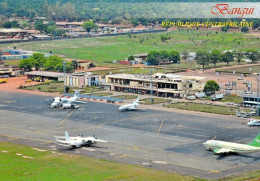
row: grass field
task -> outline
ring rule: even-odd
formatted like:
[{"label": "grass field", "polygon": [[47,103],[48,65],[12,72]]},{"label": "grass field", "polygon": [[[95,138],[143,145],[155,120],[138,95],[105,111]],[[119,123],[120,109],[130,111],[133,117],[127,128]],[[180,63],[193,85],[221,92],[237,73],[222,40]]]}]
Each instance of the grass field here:
[{"label": "grass field", "polygon": [[222,98],[221,102],[231,102],[238,103],[242,103],[243,99],[242,97],[229,95],[225,95],[223,99]]},{"label": "grass field", "polygon": [[135,95],[120,95],[118,96],[114,96],[112,97],[123,99],[135,99],[138,97]]},{"label": "grass field", "polygon": [[153,98],[153,103],[151,103],[151,99],[149,98],[145,99],[142,99],[140,100],[141,104],[149,105],[153,104],[157,104],[171,102],[171,100],[167,99],[157,98]]},{"label": "grass field", "polygon": [[[130,55],[135,54],[146,53],[152,50],[176,50],[180,52],[187,50],[191,51],[219,49],[220,50],[243,49],[250,48],[259,49],[260,47],[259,40],[255,37],[246,36],[242,33],[227,32],[229,33],[218,32],[218,34],[212,31],[205,31],[189,30],[188,32],[184,29],[179,31],[173,31],[169,33],[172,39],[167,41],[167,43],[161,42],[160,37],[163,33],[157,33],[133,35],[131,39],[127,36],[100,37],[68,40],[46,41],[22,43],[15,44],[18,49],[23,49],[44,52],[53,51],[54,54],[58,54],[73,58],[90,60],[98,64],[110,63],[114,60],[123,60]],[[14,44],[5,44],[0,46],[1,49],[8,48],[12,48]]]},{"label": "grass field", "polygon": [[29,147],[8,143],[0,143],[0,158],[1,180],[9,181],[10,180],[37,180],[42,181],[46,180],[51,181],[62,180],[71,181],[75,180],[76,181],[81,180],[88,181],[111,180],[115,181],[132,180],[152,181],[172,180],[181,181],[198,180],[193,177],[170,173],[149,168],[144,168],[137,166],[122,164],[100,159],[60,153],[54,153],[47,151],[38,151]]},{"label": "grass field", "polygon": [[174,108],[187,110],[203,112],[218,114],[227,115],[235,115],[236,111],[236,108],[229,107],[225,106],[211,105],[202,104],[198,103],[184,102],[180,102],[178,103],[174,103],[167,106],[166,107],[170,108]]},{"label": "grass field", "polygon": [[179,72],[185,70],[182,68],[163,68],[151,66],[148,67],[136,68],[133,67],[123,68],[109,70],[95,71],[95,74],[98,74],[104,76],[110,74],[116,74],[120,73],[129,74],[151,74],[151,70],[149,69],[152,69],[152,73],[174,73]]},{"label": "grass field", "polygon": [[109,96],[114,94],[112,93],[106,92],[103,92],[99,93],[95,93],[91,95],[98,96]]},{"label": "grass field", "polygon": [[260,65],[255,65],[253,64],[248,66],[236,68],[226,69],[221,69],[216,71],[220,72],[233,73],[235,70],[235,73],[242,74],[246,74],[259,73],[260,71]]},{"label": "grass field", "polygon": [[[60,93],[64,92],[64,83],[62,82],[54,82],[50,83],[43,83],[38,85],[23,87],[22,89],[35,91],[48,92],[60,92]],[[81,88],[81,93],[89,93],[101,91],[104,89],[97,87],[84,87],[86,88]],[[72,89],[80,89],[77,87],[70,87],[69,92],[70,93],[74,93],[74,90]]]}]

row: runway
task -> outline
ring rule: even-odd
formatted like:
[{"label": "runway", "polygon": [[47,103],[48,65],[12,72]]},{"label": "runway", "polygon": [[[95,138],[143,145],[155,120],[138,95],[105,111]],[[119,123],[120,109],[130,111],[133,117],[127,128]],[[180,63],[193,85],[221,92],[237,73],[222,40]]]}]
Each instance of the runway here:
[{"label": "runway", "polygon": [[[242,119],[230,116],[221,116],[201,113],[195,114],[185,114],[177,111],[173,112],[167,112],[147,109],[147,110],[124,112],[120,112],[117,105],[93,102],[89,102],[86,104],[80,104],[80,108],[76,110],[51,109],[49,105],[52,102],[50,97],[27,94],[0,92],[0,141],[7,141],[46,149],[85,155],[125,163],[140,165],[146,167],[151,167],[177,173],[190,175],[202,178],[211,179],[216,179],[243,172],[256,170],[260,170],[260,157],[259,153],[240,155],[221,156],[215,155],[204,149],[202,143],[209,139],[213,139],[243,143],[249,143],[255,138],[259,131],[259,127],[255,127],[251,128],[241,124]],[[55,135],[59,136],[63,136],[65,131],[69,131],[70,135],[82,134],[85,136],[94,136],[108,141],[108,143],[101,143],[94,147],[89,148],[85,147],[73,150],[66,150],[53,143]]]}]

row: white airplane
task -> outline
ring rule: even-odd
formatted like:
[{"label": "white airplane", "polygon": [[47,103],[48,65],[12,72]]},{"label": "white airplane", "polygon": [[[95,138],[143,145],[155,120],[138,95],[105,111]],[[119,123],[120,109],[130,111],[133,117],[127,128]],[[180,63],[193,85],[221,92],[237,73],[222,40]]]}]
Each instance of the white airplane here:
[{"label": "white airplane", "polygon": [[206,148],[207,149],[214,152],[215,154],[219,154],[238,153],[242,153],[259,152],[260,150],[260,132],[256,137],[251,143],[247,144],[242,144],[229,142],[214,140],[209,140],[203,143],[203,144]]},{"label": "white airplane", "polygon": [[249,126],[260,126],[260,120],[256,120],[250,119],[248,123],[246,124]]},{"label": "white airplane", "polygon": [[121,105],[119,108],[119,110],[124,111],[128,111],[129,110],[130,111],[139,109],[136,107],[139,106],[139,101],[140,103],[139,99],[139,95],[138,98],[131,104],[125,105]]},{"label": "white airplane", "polygon": [[75,148],[78,148],[82,146],[91,146],[95,144],[97,144],[97,142],[101,142],[105,143],[108,141],[98,139],[94,137],[81,137],[83,136],[70,137],[68,131],[65,132],[65,137],[63,136],[55,136],[56,140],[57,143],[63,145],[63,146],[67,146]]},{"label": "white airplane", "polygon": [[75,102],[85,103],[87,102],[77,101],[77,100],[79,97],[79,92],[82,90],[75,90],[75,93],[73,97],[69,98],[64,98],[66,97],[60,98],[62,97],[57,97],[53,98],[54,102],[52,103],[50,107],[52,108],[56,108],[61,107],[65,109],[68,108],[78,108],[79,106],[75,104],[71,104]]}]

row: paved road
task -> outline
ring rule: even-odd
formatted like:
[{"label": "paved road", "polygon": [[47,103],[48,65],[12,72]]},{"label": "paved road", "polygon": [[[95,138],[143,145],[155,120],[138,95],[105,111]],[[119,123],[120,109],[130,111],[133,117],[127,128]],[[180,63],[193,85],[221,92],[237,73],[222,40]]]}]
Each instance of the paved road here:
[{"label": "paved road", "polygon": [[[218,178],[234,174],[260,169],[260,157],[259,153],[240,155],[221,156],[213,155],[202,146],[203,141],[213,138],[226,141],[232,141],[240,143],[247,143],[253,140],[259,131],[259,127],[251,128],[241,124],[242,119],[229,116],[220,116],[208,114],[188,114],[181,112],[167,112],[147,109],[133,112],[118,112],[118,105],[92,102],[85,104],[81,104],[79,109],[75,110],[50,109],[51,98],[42,96],[18,93],[12,93],[0,92],[0,141],[6,141],[28,145],[47,149],[92,156],[98,158],[102,158],[125,163],[135,164],[178,173],[191,175],[203,178]],[[54,135],[63,135],[66,130],[72,135],[82,134],[87,136],[95,134],[98,138],[107,140],[109,143],[103,143],[91,148],[84,147],[79,149],[71,150],[67,150],[53,143],[54,139]]]}]

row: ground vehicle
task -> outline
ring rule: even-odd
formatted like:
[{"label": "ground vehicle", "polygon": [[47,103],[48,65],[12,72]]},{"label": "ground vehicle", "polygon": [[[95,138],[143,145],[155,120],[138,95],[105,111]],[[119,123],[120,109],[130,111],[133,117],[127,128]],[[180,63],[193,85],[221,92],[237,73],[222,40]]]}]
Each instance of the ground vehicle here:
[{"label": "ground vehicle", "polygon": [[0,79],[0,83],[7,83],[7,79]]},{"label": "ground vehicle", "polygon": [[215,94],[211,96],[211,100],[213,101],[220,100],[223,98],[223,94]]},{"label": "ground vehicle", "polygon": [[41,77],[35,77],[34,80],[35,81],[39,82],[42,81]]},{"label": "ground vehicle", "polygon": [[191,96],[187,96],[186,99],[189,100],[196,100],[196,96],[192,95]]},{"label": "ground vehicle", "polygon": [[228,90],[232,90],[232,88],[231,87],[227,87],[224,89]]},{"label": "ground vehicle", "polygon": [[32,80],[31,79],[27,79],[27,80],[24,81],[26,82],[31,82]]},{"label": "ground vehicle", "polygon": [[230,81],[226,83],[225,86],[231,86],[231,85]]},{"label": "ground vehicle", "polygon": [[242,75],[241,77],[238,77],[238,80],[243,80],[243,79]]},{"label": "ground vehicle", "polygon": [[256,120],[250,119],[248,123],[246,124],[249,126],[260,126],[260,120]]},{"label": "ground vehicle", "polygon": [[252,91],[245,91],[245,94],[252,94]]},{"label": "ground vehicle", "polygon": [[203,92],[199,92],[195,93],[195,96],[198,98],[205,98],[206,96],[207,95]]}]

